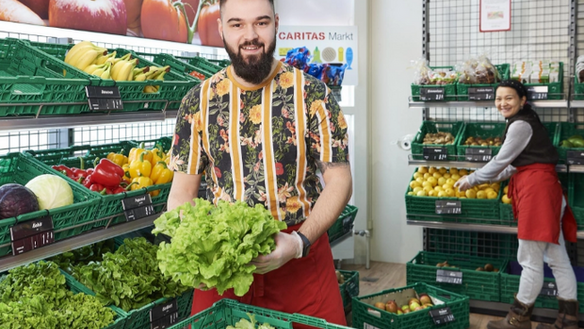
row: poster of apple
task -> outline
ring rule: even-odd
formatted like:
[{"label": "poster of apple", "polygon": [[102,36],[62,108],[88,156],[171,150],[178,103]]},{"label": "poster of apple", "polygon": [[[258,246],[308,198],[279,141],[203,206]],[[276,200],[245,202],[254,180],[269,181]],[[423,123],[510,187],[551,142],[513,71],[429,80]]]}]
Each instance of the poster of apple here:
[{"label": "poster of apple", "polygon": [[220,16],[219,0],[43,0],[0,0],[0,20],[45,26],[114,34],[209,46],[223,47],[223,43],[217,28],[217,20]]}]

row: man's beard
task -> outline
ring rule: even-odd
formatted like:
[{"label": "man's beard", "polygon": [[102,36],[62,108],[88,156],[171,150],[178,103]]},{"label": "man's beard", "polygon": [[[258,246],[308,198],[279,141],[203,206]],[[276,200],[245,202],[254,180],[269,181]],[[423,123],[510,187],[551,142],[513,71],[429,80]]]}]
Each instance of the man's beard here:
[{"label": "man's beard", "polygon": [[226,43],[223,37],[223,41],[227,52],[231,60],[231,63],[236,74],[244,80],[252,84],[258,85],[268,77],[272,70],[273,56],[275,49],[275,34],[274,36],[274,41],[270,44],[268,46],[267,50],[263,52],[258,56],[248,56],[246,60],[241,53],[241,47],[252,46],[256,46],[260,48],[265,47],[265,45],[256,39],[245,43],[239,46],[237,50],[231,49]]}]

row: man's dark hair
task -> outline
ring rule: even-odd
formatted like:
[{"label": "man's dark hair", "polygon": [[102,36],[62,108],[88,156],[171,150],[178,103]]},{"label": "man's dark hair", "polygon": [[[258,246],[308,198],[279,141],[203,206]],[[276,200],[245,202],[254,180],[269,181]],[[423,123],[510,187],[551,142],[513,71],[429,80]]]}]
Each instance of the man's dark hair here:
[{"label": "man's dark hair", "polygon": [[[228,0],[220,0],[220,6],[221,12],[222,14],[222,9],[225,4]],[[267,0],[270,4],[274,12],[275,12],[274,1],[275,0]]]}]

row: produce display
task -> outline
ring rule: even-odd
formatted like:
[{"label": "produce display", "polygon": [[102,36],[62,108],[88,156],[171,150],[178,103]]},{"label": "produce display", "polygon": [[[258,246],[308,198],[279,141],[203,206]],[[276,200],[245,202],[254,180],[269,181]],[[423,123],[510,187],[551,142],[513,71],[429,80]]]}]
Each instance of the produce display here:
[{"label": "produce display", "polygon": [[67,329],[103,329],[114,322],[115,313],[112,309],[102,306],[97,298],[81,293],[75,294],[67,288],[65,277],[60,271],[56,263],[41,261],[16,268],[9,271],[8,275],[0,280],[0,328],[44,328]]},{"label": "produce display", "polygon": [[114,305],[126,311],[140,308],[162,297],[175,297],[190,289],[184,285],[172,281],[168,278],[163,276],[159,269],[159,263],[156,258],[159,247],[150,243],[143,237],[131,239],[125,239],[123,244],[114,252],[106,252],[103,256],[101,261],[92,261],[88,263],[70,266],[72,276],[95,293],[98,300],[104,305]]},{"label": "produce display", "polygon": [[584,148],[584,138],[580,135],[574,135],[562,141],[561,140],[560,146],[566,148]]},{"label": "produce display", "polygon": [[440,144],[449,145],[454,143],[455,141],[455,137],[449,132],[438,132],[436,133],[428,133],[424,136],[423,143],[424,144]]},{"label": "produce display", "polygon": [[426,59],[421,59],[413,62],[413,66],[415,71],[414,76],[413,84],[418,85],[442,85],[453,84],[457,82],[458,76],[457,72],[453,69],[447,68],[435,68],[433,69],[429,67]]},{"label": "produce display", "polygon": [[524,83],[548,83],[559,82],[560,71],[560,66],[559,62],[547,60],[536,60],[534,61],[519,61],[514,63],[511,68],[511,79],[518,80]]},{"label": "produce display", "polygon": [[505,186],[503,190],[503,195],[501,201],[506,204],[510,204],[512,203],[512,199],[508,197],[508,186]]},{"label": "produce display", "polygon": [[487,184],[487,183],[473,187],[463,192],[453,186],[460,178],[473,172],[465,169],[426,167],[422,166],[414,173],[413,178],[409,185],[411,189],[407,194],[413,196],[428,197],[450,197],[474,199],[497,199],[500,187],[500,183]]},{"label": "produce display", "polygon": [[101,241],[91,245],[86,246],[57,255],[49,259],[51,261],[57,264],[62,269],[71,274],[74,266],[85,265],[91,262],[99,262],[103,260],[103,255],[108,252],[113,253],[115,250],[115,243],[113,239],[108,239],[110,240]]},{"label": "produce display", "polygon": [[408,299],[406,303],[400,306],[398,304],[395,300],[389,300],[386,302],[376,302],[374,305],[375,307],[388,312],[400,315],[422,310],[434,306],[431,298],[427,293],[422,293],[417,296],[420,298],[412,298]]},{"label": "produce display", "polygon": [[[499,272],[499,269],[495,268],[492,264],[488,263],[483,266],[476,268],[476,271],[496,272]],[[446,261],[439,263],[436,264],[436,267],[447,268],[459,268],[456,266],[450,265],[447,260]]]},{"label": "produce display", "polygon": [[476,58],[472,58],[456,66],[457,73],[459,76],[458,82],[464,84],[493,84],[498,82],[501,80],[501,76],[496,67],[491,62],[487,56],[481,55]]},{"label": "produce display", "polygon": [[189,202],[163,214],[154,221],[155,227],[152,233],[157,234],[161,233],[171,237],[171,243],[161,242],[157,256],[160,270],[166,277],[187,286],[197,288],[202,284],[210,288],[215,287],[220,295],[229,288],[234,288],[234,293],[238,296],[243,296],[249,289],[253,281],[253,273],[255,266],[249,265],[250,261],[259,255],[268,254],[275,249],[274,235],[286,227],[285,222],[275,220],[267,209],[259,204],[252,207],[241,201],[230,203],[222,200],[215,206],[205,199],[195,199],[195,205]]},{"label": "produce display", "polygon": [[469,136],[462,145],[469,146],[482,146],[484,147],[493,146],[497,147],[502,145],[502,142],[500,137],[489,137],[485,138]]},{"label": "produce display", "polygon": [[[68,52],[65,58],[65,63],[69,64],[89,74],[105,79],[112,79],[116,81],[135,81],[158,80],[163,81],[166,73],[170,71],[170,66],[161,67],[155,66],[146,66],[141,68],[137,68],[138,58],[132,59],[130,53],[116,59],[116,50],[109,54],[106,48],[99,47],[88,41],[83,41],[72,47]],[[159,91],[159,86],[153,85],[149,85],[144,88],[144,93],[153,93]],[[66,70],[64,73],[66,77]]]}]

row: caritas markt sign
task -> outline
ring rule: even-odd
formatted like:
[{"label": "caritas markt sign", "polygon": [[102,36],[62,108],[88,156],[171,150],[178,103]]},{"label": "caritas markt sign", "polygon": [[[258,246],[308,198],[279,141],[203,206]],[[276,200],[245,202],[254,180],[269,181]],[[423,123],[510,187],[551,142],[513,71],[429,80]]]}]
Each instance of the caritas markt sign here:
[{"label": "caritas markt sign", "polygon": [[278,59],[285,58],[288,51],[295,48],[304,47],[308,48],[312,56],[312,62],[318,63],[347,64],[347,68],[344,76],[343,85],[358,85],[358,31],[357,26],[340,26],[336,27],[320,26],[280,26],[277,35],[277,42],[275,55]]}]

